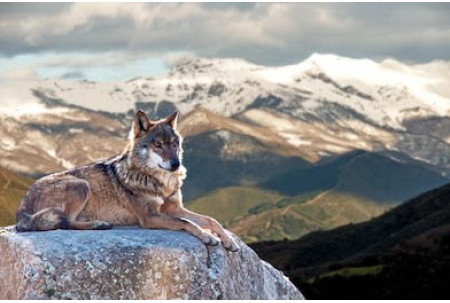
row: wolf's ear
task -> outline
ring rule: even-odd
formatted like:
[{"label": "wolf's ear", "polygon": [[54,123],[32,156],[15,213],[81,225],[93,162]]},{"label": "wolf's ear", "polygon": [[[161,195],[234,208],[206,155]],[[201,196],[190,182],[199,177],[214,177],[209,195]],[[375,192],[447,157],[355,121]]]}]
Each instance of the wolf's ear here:
[{"label": "wolf's ear", "polygon": [[132,125],[132,132],[134,136],[134,137],[138,137],[142,132],[146,132],[149,128],[150,126],[150,122],[148,118],[145,113],[141,110],[140,110],[135,113],[135,114]]},{"label": "wolf's ear", "polygon": [[169,124],[173,129],[175,129],[177,128],[177,124],[179,113],[178,111],[177,111],[173,113],[166,118],[165,119],[165,123]]}]

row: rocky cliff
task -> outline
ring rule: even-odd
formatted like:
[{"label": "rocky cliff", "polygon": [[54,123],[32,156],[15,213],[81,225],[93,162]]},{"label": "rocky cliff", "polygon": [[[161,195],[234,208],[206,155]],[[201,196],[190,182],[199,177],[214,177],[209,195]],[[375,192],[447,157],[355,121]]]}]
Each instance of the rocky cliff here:
[{"label": "rocky cliff", "polygon": [[73,231],[63,230],[40,232],[17,233],[12,226],[0,230],[0,299],[303,299],[302,295],[282,273],[260,259],[255,252],[238,239],[241,250],[237,253],[228,253],[222,246],[206,247],[196,238],[184,232],[156,230],[147,230],[136,228],[117,228],[107,231]]}]

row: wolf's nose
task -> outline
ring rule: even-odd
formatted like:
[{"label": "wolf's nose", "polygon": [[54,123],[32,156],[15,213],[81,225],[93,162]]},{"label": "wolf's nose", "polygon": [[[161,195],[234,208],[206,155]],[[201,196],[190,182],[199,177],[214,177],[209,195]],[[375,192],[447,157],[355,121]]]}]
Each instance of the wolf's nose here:
[{"label": "wolf's nose", "polygon": [[172,169],[176,169],[179,168],[180,164],[179,160],[177,159],[172,159],[170,162],[171,167]]}]

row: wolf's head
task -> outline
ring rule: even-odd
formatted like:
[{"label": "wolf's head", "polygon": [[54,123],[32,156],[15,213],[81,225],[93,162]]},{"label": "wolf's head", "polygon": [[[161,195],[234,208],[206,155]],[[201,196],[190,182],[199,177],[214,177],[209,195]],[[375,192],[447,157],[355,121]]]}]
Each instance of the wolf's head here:
[{"label": "wolf's head", "polygon": [[183,151],[181,146],[182,142],[182,138],[176,130],[179,112],[175,112],[167,117],[163,119],[156,121],[149,120],[144,111],[137,111],[133,120],[130,136],[130,158],[132,165],[143,168],[160,169],[173,172],[178,170],[181,166],[182,154]]}]

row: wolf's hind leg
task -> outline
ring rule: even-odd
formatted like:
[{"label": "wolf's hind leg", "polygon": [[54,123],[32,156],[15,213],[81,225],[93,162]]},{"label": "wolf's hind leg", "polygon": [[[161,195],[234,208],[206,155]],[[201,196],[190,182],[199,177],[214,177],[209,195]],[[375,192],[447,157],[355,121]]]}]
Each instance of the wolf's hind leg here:
[{"label": "wolf's hind leg", "polygon": [[64,181],[65,182],[64,186],[67,194],[66,193],[65,201],[63,205],[63,210],[67,217],[68,221],[68,225],[70,229],[87,230],[98,230],[111,229],[112,225],[105,221],[97,221],[99,220],[83,222],[76,220],[80,214],[85,208],[91,197],[91,190],[89,182],[85,180],[74,177],[72,177]]},{"label": "wolf's hind leg", "polygon": [[35,214],[31,213],[32,207],[25,207],[21,206],[17,212],[16,217],[17,224],[15,228],[19,231],[41,231],[59,229],[110,229],[112,225],[104,221],[79,222],[78,218],[85,208],[91,197],[91,189],[88,181],[72,176],[64,176],[59,178],[49,186],[46,184],[36,185],[38,194],[32,192],[26,195],[24,199],[27,199],[28,204],[34,203],[39,210]]},{"label": "wolf's hind leg", "polygon": [[74,177],[70,177],[63,181],[61,185],[62,189],[61,191],[62,193],[61,198],[64,202],[62,204],[63,211],[66,215],[70,223],[71,222],[75,222],[82,211],[83,211],[91,196],[91,190],[89,182],[85,180]]}]

